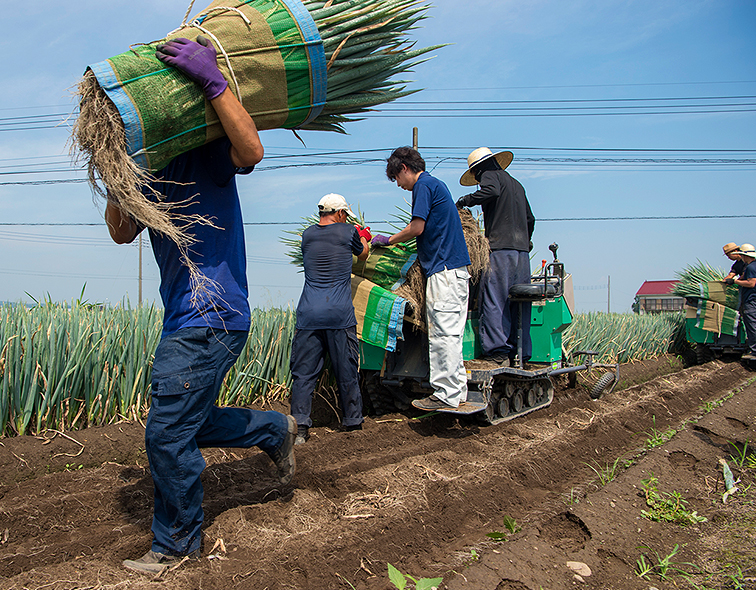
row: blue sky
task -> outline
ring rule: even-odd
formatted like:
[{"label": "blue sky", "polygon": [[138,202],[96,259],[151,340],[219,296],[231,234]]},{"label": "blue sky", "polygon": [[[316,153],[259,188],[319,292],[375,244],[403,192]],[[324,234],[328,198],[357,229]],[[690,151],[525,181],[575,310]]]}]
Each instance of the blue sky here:
[{"label": "blue sky", "polygon": [[[387,157],[394,146],[411,144],[413,126],[419,129],[419,147],[433,173],[446,182],[455,198],[467,193],[458,183],[468,153],[479,146],[512,150],[516,156],[508,171],[523,183],[536,218],[535,261],[549,257],[548,244],[557,242],[567,270],[573,274],[577,310],[628,311],[643,280],[673,279],[676,272],[699,260],[725,269],[721,246],[728,241],[756,243],[754,193],[756,182],[756,3],[748,1],[531,1],[471,0],[465,3],[435,0],[420,28],[410,34],[422,46],[451,43],[408,76],[421,92],[347,126],[348,135],[302,131],[305,149],[290,131],[263,131],[266,158],[255,173],[238,181],[245,222],[271,224],[246,227],[251,304],[255,306],[296,305],[303,278],[287,260],[282,232],[315,211],[317,201],[326,193],[339,192],[363,212],[375,231],[390,231],[380,220],[390,219],[409,196],[386,179],[382,163],[363,160]],[[137,301],[138,248],[111,244],[87,184],[6,184],[82,177],[68,159],[69,124],[47,125],[74,111],[71,90],[87,66],[126,50],[130,44],[158,39],[180,24],[189,3],[185,0],[120,0],[63,2],[43,0],[6,12],[0,68],[4,88],[0,103],[0,301],[77,298],[85,283],[89,301]],[[146,241],[143,253],[144,299],[159,301],[157,269]],[[299,163],[361,161],[348,165],[271,169],[276,165],[294,163],[293,154]],[[312,153],[359,150],[378,152],[315,157]],[[744,216],[724,219],[690,219],[714,216]],[[427,109],[463,109],[429,113]],[[615,219],[657,217],[678,219]],[[91,225],[30,225],[58,223]]]}]

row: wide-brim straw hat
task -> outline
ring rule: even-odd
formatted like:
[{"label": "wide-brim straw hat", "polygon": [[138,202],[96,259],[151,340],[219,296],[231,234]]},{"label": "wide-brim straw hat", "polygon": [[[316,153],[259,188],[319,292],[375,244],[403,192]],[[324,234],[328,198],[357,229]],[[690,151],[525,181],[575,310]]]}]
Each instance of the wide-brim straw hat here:
[{"label": "wide-brim straw hat", "polygon": [[724,244],[723,249],[724,255],[726,255],[738,250],[738,245],[735,243],[729,243],[725,245]]},{"label": "wide-brim straw hat", "polygon": [[506,169],[513,159],[513,153],[509,151],[504,151],[494,154],[488,147],[480,147],[473,151],[467,158],[468,170],[460,177],[460,184],[463,186],[473,186],[478,184],[472,171],[473,167],[490,158],[494,157],[500,166],[502,170]]},{"label": "wide-brim straw hat", "polygon": [[747,244],[742,244],[739,248],[735,253],[739,255],[744,255],[756,259],[756,249],[753,245],[745,243]]}]

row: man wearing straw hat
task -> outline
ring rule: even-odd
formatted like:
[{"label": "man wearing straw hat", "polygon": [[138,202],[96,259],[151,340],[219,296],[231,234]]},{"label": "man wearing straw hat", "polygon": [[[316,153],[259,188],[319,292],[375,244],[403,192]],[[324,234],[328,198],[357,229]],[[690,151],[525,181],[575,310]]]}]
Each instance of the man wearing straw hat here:
[{"label": "man wearing straw hat", "polygon": [[[517,352],[517,328],[519,307],[509,301],[509,291],[513,284],[530,283],[530,271],[529,252],[532,247],[531,238],[534,230],[535,220],[522,185],[505,170],[513,158],[512,152],[506,151],[493,154],[489,148],[483,146],[473,151],[468,157],[468,169],[459,180],[462,186],[480,185],[480,189],[457,200],[457,207],[469,207],[480,205],[483,212],[485,233],[491,248],[489,270],[485,272],[481,280],[479,300],[480,318],[480,341],[484,357],[503,366],[510,366]],[[523,315],[523,362],[531,357],[532,351],[530,335],[530,303],[522,305]]]},{"label": "man wearing straw hat", "polygon": [[[152,372],[151,405],[145,433],[145,444],[154,485],[153,539],[151,549],[140,559],[123,561],[126,568],[154,576],[179,561],[200,558],[203,490],[200,476],[206,464],[199,449],[207,447],[259,447],[273,459],[279,481],[286,486],[296,470],[293,451],[297,422],[282,413],[215,406],[224,377],[244,349],[250,325],[243,225],[234,175],[251,171],[264,155],[255,124],[229,88],[217,66],[215,50],[207,40],[198,37],[198,42],[178,38],[158,47],[157,57],[192,78],[203,90],[222,123],[226,136],[178,156],[155,175],[156,179],[144,192],[149,197],[156,191],[165,196],[164,204],[178,208],[184,216],[213,221],[190,226],[196,240],[188,252],[207,282],[205,291],[197,298],[190,272],[175,241],[150,229],[151,242],[161,275],[160,293],[165,307],[162,337],[155,354]],[[109,200],[105,215],[111,237],[118,243],[130,243],[144,229]]]},{"label": "man wearing straw hat", "polygon": [[740,258],[737,252],[739,248],[736,243],[729,243],[723,246],[724,255],[731,260],[734,261],[729,273],[726,275],[725,279],[740,277],[746,265]]},{"label": "man wearing straw hat", "polygon": [[459,215],[446,185],[425,171],[425,162],[417,150],[407,147],[399,147],[387,159],[386,175],[402,189],[412,192],[411,221],[403,230],[391,236],[376,235],[372,244],[387,246],[416,239],[418,260],[426,280],[426,319],[428,325],[430,384],[434,391],[433,395],[411,402],[414,407],[429,411],[451,407],[455,408],[467,400],[467,378],[463,357],[463,344],[464,328],[467,316],[469,274],[467,270],[470,260]]},{"label": "man wearing straw hat", "polygon": [[336,382],[343,415],[342,424],[345,431],[361,430],[363,421],[361,392],[359,386],[359,345],[356,328],[357,324],[351,293],[352,254],[364,261],[369,256],[370,228],[362,228],[346,223],[353,214],[343,195],[332,193],[323,197],[318,203],[319,221],[302,232],[301,245],[305,282],[296,313],[296,330],[292,344],[290,363],[293,381],[291,392],[291,413],[299,426],[295,444],[302,444],[307,441],[312,423],[310,415],[313,393],[328,353]]},{"label": "man wearing straw hat", "polygon": [[740,312],[746,329],[746,352],[741,356],[741,360],[756,361],[756,248],[750,244],[744,244],[735,252],[746,265],[740,278],[727,277],[724,282],[729,285],[736,285],[740,288],[741,300]]}]

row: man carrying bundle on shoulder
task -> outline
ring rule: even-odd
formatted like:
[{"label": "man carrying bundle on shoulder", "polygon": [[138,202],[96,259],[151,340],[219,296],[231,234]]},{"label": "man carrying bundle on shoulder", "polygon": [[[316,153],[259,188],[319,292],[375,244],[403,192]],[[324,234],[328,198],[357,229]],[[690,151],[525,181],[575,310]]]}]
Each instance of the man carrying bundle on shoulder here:
[{"label": "man carrying bundle on shoulder", "polygon": [[447,186],[425,171],[425,162],[417,151],[406,146],[395,149],[387,161],[386,175],[402,189],[412,192],[411,221],[403,230],[391,236],[375,235],[372,244],[387,246],[416,239],[418,260],[426,280],[426,316],[428,328],[430,375],[430,384],[434,391],[433,395],[411,402],[414,407],[427,411],[457,407],[467,399],[467,377],[463,359],[463,341],[468,305],[468,284],[470,276],[467,270],[470,260],[459,215]]},{"label": "man carrying bundle on shoulder", "polygon": [[[150,229],[152,246],[161,275],[160,293],[165,307],[162,336],[153,362],[151,404],[145,435],[146,449],[154,485],[153,539],[151,549],[140,559],[123,561],[127,569],[155,575],[186,557],[200,559],[203,490],[200,476],[206,464],[199,449],[209,447],[259,447],[274,460],[277,478],[286,486],[295,474],[294,443],[297,425],[290,415],[239,408],[220,408],[215,405],[224,377],[244,348],[250,327],[243,221],[234,175],[250,173],[263,156],[263,148],[254,122],[235,97],[217,66],[215,48],[201,36],[197,42],[179,38],[157,47],[157,58],[180,70],[200,85],[218,116],[227,135],[174,158],[145,192],[156,191],[165,196],[164,204],[178,208],[187,219],[212,220],[190,227],[196,241],[188,251],[205,280],[204,291],[197,293],[187,264],[174,240]],[[144,229],[109,200],[105,214],[110,235],[117,244],[130,243]]]},{"label": "man carrying bundle on shoulder", "polygon": [[750,244],[744,244],[735,252],[745,265],[740,278],[727,277],[724,282],[729,285],[736,285],[740,288],[741,300],[740,312],[746,329],[746,352],[741,356],[741,360],[756,361],[756,248]]},{"label": "man carrying bundle on shoulder", "polygon": [[296,329],[292,344],[290,363],[292,376],[291,413],[296,420],[298,430],[295,444],[304,444],[308,439],[312,421],[310,416],[314,389],[328,353],[336,382],[343,415],[342,426],[345,431],[361,430],[363,421],[361,392],[359,386],[359,347],[356,316],[351,297],[352,254],[363,260],[368,258],[371,235],[369,229],[347,224],[348,218],[353,215],[343,196],[332,193],[323,197],[318,204],[319,222],[306,229],[302,235],[301,246],[305,276],[305,284],[298,304]]}]

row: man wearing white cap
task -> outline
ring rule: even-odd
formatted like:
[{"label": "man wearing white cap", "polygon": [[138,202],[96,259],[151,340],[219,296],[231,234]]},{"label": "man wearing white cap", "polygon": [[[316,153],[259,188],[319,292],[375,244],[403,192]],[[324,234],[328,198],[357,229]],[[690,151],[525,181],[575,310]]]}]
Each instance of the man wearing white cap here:
[{"label": "man wearing white cap", "polygon": [[[529,254],[535,221],[522,185],[505,170],[514,157],[509,151],[493,154],[489,148],[482,147],[473,151],[468,158],[468,170],[461,177],[460,184],[464,186],[480,185],[480,189],[457,200],[457,207],[481,206],[483,212],[485,233],[491,247],[490,268],[481,279],[479,302],[480,316],[480,341],[484,357],[503,366],[511,365],[517,350],[517,325],[519,308],[508,299],[511,285],[530,282],[530,269]],[[523,305],[523,361],[529,359],[532,353],[530,334],[530,304]]]},{"label": "man wearing white cap", "polygon": [[329,356],[336,381],[343,414],[342,426],[346,430],[359,430],[363,422],[362,401],[358,377],[358,343],[354,308],[351,298],[351,274],[353,254],[363,261],[369,256],[370,229],[346,223],[353,214],[343,196],[331,193],[323,197],[318,204],[320,222],[309,227],[302,234],[301,246],[305,276],[305,283],[297,308],[297,320],[290,361],[292,375],[291,414],[296,420],[298,428],[295,444],[303,444],[309,437],[311,405],[315,386],[324,365],[326,352]]},{"label": "man wearing white cap", "polygon": [[746,330],[746,353],[741,356],[743,360],[752,361],[756,360],[756,250],[752,244],[743,244],[736,253],[746,265],[740,278],[727,278],[723,281],[730,285],[734,284],[739,286],[741,295],[741,306],[740,310]]}]

